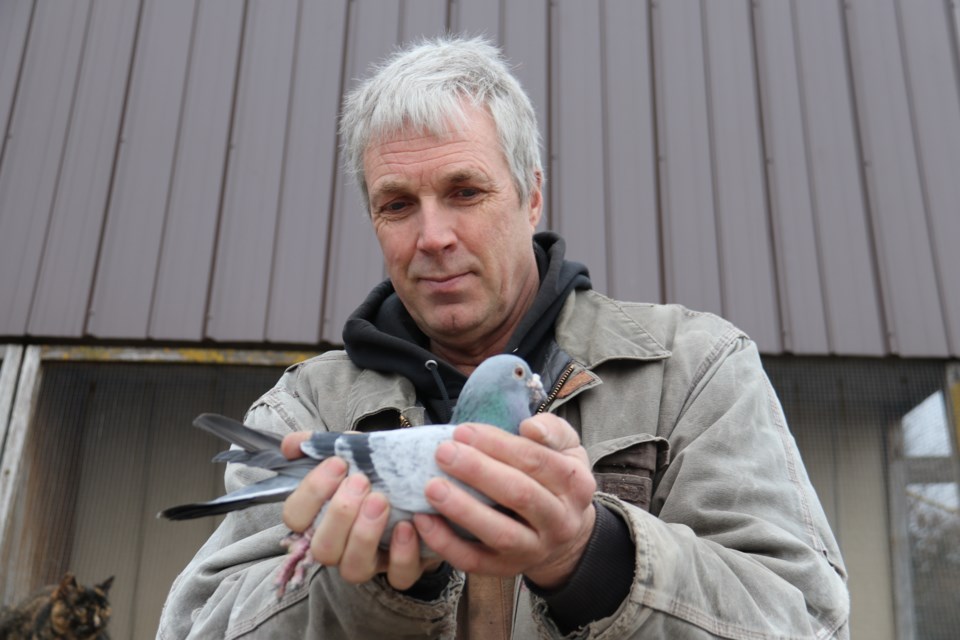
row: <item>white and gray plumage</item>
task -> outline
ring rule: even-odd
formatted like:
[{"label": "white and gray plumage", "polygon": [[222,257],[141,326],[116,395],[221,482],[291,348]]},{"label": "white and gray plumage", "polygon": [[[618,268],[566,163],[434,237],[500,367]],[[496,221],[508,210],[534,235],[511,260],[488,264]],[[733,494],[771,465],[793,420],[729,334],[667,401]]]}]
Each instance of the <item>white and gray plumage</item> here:
[{"label": "white and gray plumage", "polygon": [[[512,433],[518,433],[520,422],[531,415],[545,398],[541,380],[520,357],[504,354],[486,359],[469,377],[461,393],[449,424],[424,426],[367,433],[316,432],[300,446],[306,456],[289,461],[280,451],[281,436],[250,428],[234,420],[214,414],[202,414],[193,423],[239,447],[218,454],[213,460],[238,463],[275,471],[277,475],[252,484],[208,502],[188,504],[165,509],[157,515],[174,521],[226,513],[259,504],[282,501],[292,492],[307,473],[321,461],[334,455],[342,458],[348,465],[348,474],[364,473],[370,481],[372,490],[384,494],[391,506],[389,523],[380,544],[387,545],[394,526],[398,521],[411,519],[414,513],[437,513],[425,499],[425,486],[431,478],[445,476],[435,461],[435,450],[442,442],[451,440],[456,425],[468,422],[491,424]],[[489,503],[485,497],[454,479],[449,479]],[[291,575],[287,570],[279,582],[281,591]]]},{"label": "white and gray plumage", "polygon": [[218,454],[213,461],[238,463],[275,471],[276,475],[210,501],[171,507],[160,512],[160,516],[174,521],[221,514],[259,504],[284,500],[318,462],[335,455],[345,460],[349,467],[348,473],[363,473],[370,479],[372,490],[384,493],[393,508],[412,513],[433,513],[424,497],[423,488],[431,478],[442,475],[433,455],[439,443],[451,439],[455,425],[468,422],[491,424],[516,434],[521,421],[531,415],[545,398],[540,380],[519,357],[505,354],[489,358],[478,367],[465,384],[449,424],[362,433],[316,432],[300,448],[307,457],[289,460],[280,451],[281,436],[248,427],[232,419],[214,414],[203,414],[194,421],[195,425],[239,447]]}]

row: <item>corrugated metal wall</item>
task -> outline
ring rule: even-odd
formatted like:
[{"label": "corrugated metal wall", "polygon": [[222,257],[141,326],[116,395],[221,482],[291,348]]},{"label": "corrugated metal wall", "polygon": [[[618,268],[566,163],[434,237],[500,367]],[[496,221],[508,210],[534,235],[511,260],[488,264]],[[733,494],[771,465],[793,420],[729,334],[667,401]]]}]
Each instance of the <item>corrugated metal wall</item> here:
[{"label": "corrugated metal wall", "polygon": [[960,356],[960,79],[954,0],[463,0],[141,0],[0,0],[0,124],[7,131],[0,150],[0,337],[301,343],[339,342],[342,322],[383,273],[377,245],[358,198],[338,167],[336,117],[341,94],[400,41],[449,30],[489,34],[502,44],[539,110],[548,170],[547,224],[568,237],[569,255],[590,265],[596,287],[620,298],[675,302],[723,314],[750,332],[765,353]]}]

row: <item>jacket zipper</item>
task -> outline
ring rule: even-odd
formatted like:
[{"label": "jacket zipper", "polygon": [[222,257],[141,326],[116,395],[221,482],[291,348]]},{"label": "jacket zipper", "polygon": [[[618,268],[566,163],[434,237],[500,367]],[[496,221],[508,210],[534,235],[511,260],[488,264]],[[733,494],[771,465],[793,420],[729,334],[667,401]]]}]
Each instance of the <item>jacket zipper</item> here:
[{"label": "jacket zipper", "polygon": [[412,427],[412,423],[401,413],[400,414],[400,418],[399,420],[401,429],[402,428],[408,428]]},{"label": "jacket zipper", "polygon": [[558,379],[547,398],[542,402],[535,413],[543,413],[550,404],[555,400],[563,386],[575,370],[575,367],[572,363],[567,366]]}]

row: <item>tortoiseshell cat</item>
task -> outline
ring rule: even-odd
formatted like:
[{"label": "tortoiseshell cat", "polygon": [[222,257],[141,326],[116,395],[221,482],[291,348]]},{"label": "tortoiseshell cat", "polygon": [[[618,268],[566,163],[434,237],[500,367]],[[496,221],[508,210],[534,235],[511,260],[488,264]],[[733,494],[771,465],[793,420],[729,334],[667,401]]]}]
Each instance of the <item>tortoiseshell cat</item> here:
[{"label": "tortoiseshell cat", "polygon": [[111,614],[107,593],[113,581],[113,577],[94,587],[78,586],[73,574],[67,572],[59,584],[49,585],[41,589],[14,608],[4,608],[0,613],[0,640],[110,640],[105,629]]}]

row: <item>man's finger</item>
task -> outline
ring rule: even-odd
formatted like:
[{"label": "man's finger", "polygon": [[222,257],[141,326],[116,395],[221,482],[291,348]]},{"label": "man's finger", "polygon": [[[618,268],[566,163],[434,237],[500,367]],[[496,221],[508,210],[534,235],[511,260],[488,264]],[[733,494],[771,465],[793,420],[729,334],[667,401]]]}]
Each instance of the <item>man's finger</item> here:
[{"label": "man's finger", "polygon": [[389,518],[389,504],[385,496],[379,493],[370,493],[364,499],[348,535],[346,543],[338,567],[341,577],[348,582],[358,584],[368,581],[380,570],[379,563],[380,558],[379,544]]},{"label": "man's finger", "polygon": [[311,552],[318,563],[328,565],[338,565],[345,550],[350,533],[364,500],[371,490],[369,480],[363,474],[356,474],[348,477],[338,488],[330,500],[327,508],[316,528],[311,544]]},{"label": "man's finger", "polygon": [[[537,542],[537,532],[523,523],[480,502],[457,485],[445,479],[435,478],[426,485],[425,496],[434,508],[451,522],[468,531],[485,545],[499,551],[510,552],[535,546]],[[522,516],[538,522],[556,520],[562,513],[559,508],[559,501],[549,497],[540,487],[538,499],[522,499],[523,509],[515,509],[515,505],[501,503]],[[530,486],[537,484],[529,481]]]},{"label": "man's finger", "polygon": [[281,451],[285,457],[292,460],[304,456],[300,448],[301,443],[309,439],[312,434],[308,431],[300,431],[287,434],[283,439],[281,445]]},{"label": "man's finger", "polygon": [[552,414],[538,414],[521,422],[519,432],[522,436],[556,451],[564,451],[577,448],[581,445],[579,436],[572,426],[564,420]]},{"label": "man's finger", "polygon": [[467,572],[474,572],[481,571],[486,574],[496,574],[498,568],[492,565],[493,554],[483,548],[474,542],[470,542],[457,535],[441,517],[435,515],[421,514],[415,514],[413,522],[418,534],[431,549],[457,569]]},{"label": "man's finger", "polygon": [[[281,444],[281,451],[285,457],[292,460],[303,456],[304,455],[300,447],[301,444],[312,436],[314,432],[306,431],[299,431],[285,435]],[[351,430],[342,432],[346,434],[358,434],[362,432]]]},{"label": "man's finger", "polygon": [[421,564],[419,539],[412,524],[406,520],[397,523],[392,533],[387,571],[387,580],[393,588],[401,591],[409,588],[420,579],[423,572]]},{"label": "man's finger", "polygon": [[[563,495],[573,491],[579,494],[586,490],[591,496],[596,484],[590,486],[587,455],[579,443],[576,448],[559,451],[545,447],[525,437],[518,437],[488,425],[467,424],[458,427],[454,435],[455,447],[462,443],[468,445],[465,449],[474,449],[510,468],[534,479],[555,495]],[[438,455],[437,460],[443,470],[501,503],[501,492],[491,496],[484,480],[494,474],[500,475],[501,470],[489,465],[483,470],[475,466],[485,464],[469,454],[455,461],[445,459]],[[437,449],[439,455],[443,450],[445,445]],[[504,487],[504,491],[509,492],[509,487]]]},{"label": "man's finger", "polygon": [[323,461],[315,469],[311,470],[294,491],[286,500],[283,507],[283,521],[291,530],[301,532],[311,525],[323,506],[334,494],[346,475],[347,471],[347,464],[341,458],[333,457]]}]

